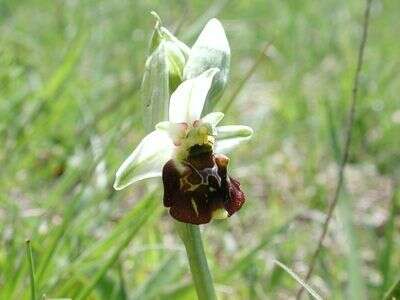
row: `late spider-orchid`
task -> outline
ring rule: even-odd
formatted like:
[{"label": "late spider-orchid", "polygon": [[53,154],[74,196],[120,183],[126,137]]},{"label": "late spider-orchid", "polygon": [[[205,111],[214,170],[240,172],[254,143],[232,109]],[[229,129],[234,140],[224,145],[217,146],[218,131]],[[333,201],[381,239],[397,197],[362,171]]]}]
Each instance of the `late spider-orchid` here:
[{"label": "late spider-orchid", "polygon": [[238,125],[224,126],[217,126],[224,116],[222,112],[213,112],[201,117],[203,107],[212,83],[213,78],[219,70],[213,68],[206,71],[199,76],[182,82],[171,96],[169,108],[169,120],[157,124],[155,130],[146,136],[132,153],[123,163],[117,172],[114,188],[119,190],[137,181],[148,178],[162,176],[164,185],[164,205],[170,208],[170,214],[176,219],[183,222],[197,224],[207,223],[213,218],[224,218],[230,216],[240,208],[246,199],[240,188],[239,182],[227,175],[228,158],[225,154],[240,143],[249,139],[253,132],[250,127]]},{"label": "late spider-orchid", "polygon": [[[163,83],[170,83],[169,88],[173,92],[169,100],[169,121],[158,122],[153,131],[145,137],[117,171],[114,188],[119,190],[137,181],[148,178],[162,176],[164,187],[164,204],[174,218],[182,222],[196,224],[208,223],[213,218],[226,218],[240,209],[245,200],[238,181],[228,176],[227,171],[229,160],[226,154],[237,145],[249,139],[253,132],[250,127],[237,125],[229,126],[217,126],[225,114],[218,112],[212,112],[202,117],[203,108],[207,98],[212,103],[219,98],[226,83],[229,71],[230,49],[223,27],[218,20],[212,19],[206,25],[191,49],[178,40],[162,26],[159,17],[153,13],[157,17],[157,21],[152,41],[152,49],[156,49],[146,62],[147,72],[144,77],[144,85],[148,92],[146,102],[158,101],[161,108],[168,98],[161,101],[157,97],[165,94]],[[157,78],[161,74],[160,90],[151,80],[153,75]],[[170,78],[159,72],[164,66]],[[181,81],[175,90],[174,82]],[[153,119],[149,122],[154,124]]]}]

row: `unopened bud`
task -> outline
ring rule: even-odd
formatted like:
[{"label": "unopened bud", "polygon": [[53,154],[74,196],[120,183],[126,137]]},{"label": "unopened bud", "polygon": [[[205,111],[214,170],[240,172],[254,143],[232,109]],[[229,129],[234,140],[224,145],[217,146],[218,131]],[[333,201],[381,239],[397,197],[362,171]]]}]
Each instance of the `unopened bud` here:
[{"label": "unopened bud", "polygon": [[165,27],[161,26],[161,19],[154,11],[150,13],[156,18],[156,22],[151,40],[150,47],[150,58],[158,47],[163,46],[165,50],[167,69],[169,76],[169,90],[171,94],[183,80],[183,70],[190,51],[189,47],[177,38],[169,31]]},{"label": "unopened bud", "polygon": [[146,61],[145,70],[142,82],[142,93],[145,110],[145,124],[147,129],[150,130],[159,122],[168,119],[168,106],[171,93],[176,89],[183,79],[183,71],[189,52],[189,48],[165,28],[161,26],[161,18],[154,12],[151,14],[156,18],[156,22],[150,44],[149,51],[149,55]]},{"label": "unopened bud", "polygon": [[211,19],[206,25],[191,49],[189,57],[184,69],[183,76],[184,80],[195,77],[207,70],[211,68],[217,68],[221,71],[215,75],[211,88],[208,94],[208,98],[211,106],[215,105],[215,100],[221,96],[227,82],[230,68],[230,47],[224,30],[221,23],[216,19]]}]

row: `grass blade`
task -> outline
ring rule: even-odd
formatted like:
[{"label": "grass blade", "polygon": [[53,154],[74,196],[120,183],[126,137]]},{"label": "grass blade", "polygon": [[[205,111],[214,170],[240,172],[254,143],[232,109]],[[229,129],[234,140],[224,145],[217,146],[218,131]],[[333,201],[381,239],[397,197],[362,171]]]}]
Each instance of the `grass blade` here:
[{"label": "grass blade", "polygon": [[132,299],[135,300],[147,300],[156,298],[162,288],[164,288],[167,284],[171,282],[179,271],[177,264],[178,255],[173,255],[168,258],[161,265],[152,275],[137,291],[134,295]]},{"label": "grass blade", "polygon": [[386,300],[396,300],[400,299],[400,278],[398,278],[398,279],[388,291],[385,295],[383,299]]},{"label": "grass blade", "polygon": [[284,270],[296,280],[303,288],[307,290],[314,299],[318,300],[322,300],[322,297],[320,296],[307,284],[296,274],[288,267],[282,263],[276,260],[274,260],[275,265],[276,264]]},{"label": "grass blade", "polygon": [[282,225],[276,227],[272,229],[263,237],[259,243],[245,253],[241,255],[241,257],[236,260],[228,270],[224,271],[222,275],[221,274],[217,280],[219,282],[225,282],[232,278],[236,274],[243,270],[252,262],[254,257],[257,255],[260,250],[264,249],[269,242],[273,239],[273,237],[287,231],[289,227],[289,225],[293,222],[294,218],[290,218],[290,220],[286,222]]},{"label": "grass blade", "polygon": [[344,188],[342,192],[342,197],[338,203],[338,214],[339,220],[342,224],[342,227],[344,234],[347,246],[348,247],[346,257],[348,268],[349,283],[348,290],[348,297],[351,299],[366,299],[366,291],[361,269],[362,260],[360,256],[360,249],[356,231],[354,224],[353,217],[354,213],[349,196]]},{"label": "grass blade", "polygon": [[148,197],[140,201],[136,207],[126,214],[123,218],[115,227],[109,235],[104,239],[98,241],[91,246],[76,259],[71,267],[72,268],[77,267],[86,261],[95,259],[100,258],[119,241],[120,237],[124,235],[133,226],[135,226],[135,223],[147,206],[151,206],[154,205],[154,200],[155,193],[150,193]]},{"label": "grass blade", "polygon": [[254,74],[258,67],[262,65],[263,60],[268,58],[267,56],[267,52],[269,48],[272,44],[271,41],[263,46],[258,56],[254,61],[252,65],[248,71],[245,74],[241,80],[240,80],[235,89],[227,100],[225,105],[224,106],[221,111],[225,113],[228,111],[234,101],[240,93],[247,82],[252,76]]},{"label": "grass blade", "polygon": [[383,279],[382,284],[380,290],[380,295],[383,296],[388,287],[389,282],[391,278],[392,272],[392,265],[391,263],[393,254],[394,242],[394,238],[396,230],[395,224],[396,216],[398,215],[400,206],[399,204],[400,198],[400,190],[398,186],[394,188],[394,192],[392,198],[390,216],[385,228],[384,244],[382,252],[380,255],[380,270]]},{"label": "grass blade", "polygon": [[68,227],[76,209],[77,203],[79,198],[79,194],[72,199],[70,204],[67,208],[64,218],[60,226],[56,229],[49,246],[47,251],[40,263],[38,269],[37,277],[39,284],[44,276],[48,266],[62,238]]},{"label": "grass blade", "polygon": [[66,54],[62,64],[59,67],[52,76],[48,82],[39,93],[38,97],[46,101],[52,98],[57,95],[60,89],[70,76],[76,65],[82,55],[87,40],[89,36],[89,32],[85,29],[80,31],[72,42],[68,51]]},{"label": "grass blade", "polygon": [[[319,255],[323,245],[328,229],[331,220],[341,193],[343,184],[345,180],[344,171],[349,159],[350,148],[352,141],[353,129],[355,117],[357,100],[358,98],[358,91],[360,79],[360,75],[362,70],[365,49],[367,40],[371,6],[372,0],[366,0],[366,5],[364,13],[364,18],[362,36],[358,51],[356,68],[353,80],[353,86],[351,94],[349,111],[347,117],[347,123],[345,129],[345,135],[344,144],[338,170],[337,171],[337,181],[334,193],[329,203],[327,215],[323,225],[321,234],[318,240],[318,245],[311,258],[308,271],[304,281],[308,281],[312,274]],[[302,287],[297,294],[296,299],[301,299]]]},{"label": "grass blade", "polygon": [[186,28],[184,33],[182,35],[183,40],[188,40],[193,39],[194,36],[200,32],[209,19],[213,18],[220,14],[220,13],[229,2],[231,2],[231,6],[233,1],[223,0],[218,0],[220,1],[216,1],[211,5],[209,7],[206,11],[195,20],[191,23],[191,25]]},{"label": "grass blade", "polygon": [[[345,235],[348,247],[346,257],[348,268],[349,279],[348,296],[353,299],[357,299],[364,298],[366,294],[365,284],[362,276],[361,265],[361,261],[358,240],[354,226],[352,211],[352,203],[345,186],[344,185],[338,196],[338,205],[338,218],[341,223],[344,235]],[[339,134],[334,122],[332,109],[328,101],[324,102],[327,118],[327,127],[329,131],[330,142],[334,157],[337,163],[340,164],[340,159],[342,156],[342,150],[337,138]]]},{"label": "grass blade", "polygon": [[31,298],[31,300],[36,300],[36,294],[35,277],[34,264],[33,260],[32,251],[30,240],[26,240],[26,253],[29,265],[30,279]]},{"label": "grass blade", "polygon": [[117,245],[117,247],[109,258],[105,262],[101,268],[97,272],[89,283],[78,295],[75,299],[81,300],[86,299],[92,292],[95,288],[96,284],[100,281],[107,272],[114,264],[118,259],[121,253],[129,244],[133,238],[145,224],[148,219],[155,213],[158,203],[154,197],[152,203],[146,207],[144,207],[142,212],[135,221],[131,228],[131,232],[127,235],[125,239]]},{"label": "grass blade", "polygon": [[[44,109],[48,101],[57,96],[64,84],[69,78],[83,53],[89,34],[87,30],[80,31],[72,42],[68,51],[66,54],[62,63],[57,69],[44,86],[38,92],[35,96],[38,99],[37,104],[32,111],[27,117],[26,119],[16,126],[16,137],[17,143],[22,141],[25,142],[27,141],[20,139],[25,133],[26,128],[30,128],[27,126],[34,122]],[[16,146],[20,146],[18,143]]]}]

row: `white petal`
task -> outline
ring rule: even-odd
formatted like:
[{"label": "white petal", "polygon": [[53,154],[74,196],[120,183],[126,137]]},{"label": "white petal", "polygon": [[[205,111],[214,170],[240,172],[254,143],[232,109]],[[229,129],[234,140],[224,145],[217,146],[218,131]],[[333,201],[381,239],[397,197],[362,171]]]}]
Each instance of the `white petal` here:
[{"label": "white petal", "polygon": [[253,131],[250,127],[241,125],[231,125],[227,126],[223,126],[217,127],[217,134],[215,152],[218,153],[227,153],[234,149],[238,145],[250,139],[253,133]]},{"label": "white petal", "polygon": [[162,168],[167,161],[172,158],[173,144],[166,131],[160,130],[155,130],[146,136],[127,159],[123,163],[118,170],[116,174],[116,178],[114,184],[114,188],[118,190],[122,189],[131,184],[137,181],[148,178],[161,176],[162,172]]},{"label": "white petal", "polygon": [[219,122],[223,119],[224,115],[222,112],[212,112],[203,117],[201,120],[203,123],[207,123],[213,126],[213,127],[217,126]]},{"label": "white petal", "polygon": [[211,86],[214,75],[220,70],[216,68],[211,68],[195,78],[187,80],[180,84],[173,94],[171,96],[169,110],[169,121],[176,123],[180,123],[184,122],[191,123],[196,120],[200,119],[200,118],[208,92]]}]

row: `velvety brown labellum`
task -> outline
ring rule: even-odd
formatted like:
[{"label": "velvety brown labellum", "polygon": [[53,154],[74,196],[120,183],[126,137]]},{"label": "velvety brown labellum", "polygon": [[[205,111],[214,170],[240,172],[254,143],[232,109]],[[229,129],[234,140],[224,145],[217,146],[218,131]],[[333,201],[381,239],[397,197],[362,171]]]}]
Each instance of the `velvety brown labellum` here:
[{"label": "velvety brown labellum", "polygon": [[168,161],[164,166],[162,175],[164,187],[164,205],[170,208],[170,215],[181,222],[196,224],[202,224],[210,222],[213,212],[218,209],[225,209],[229,216],[239,210],[245,201],[245,197],[240,188],[240,183],[227,175],[227,167],[229,159],[225,156],[220,154],[214,154],[209,151],[202,152],[197,150],[196,153],[191,153],[185,162],[177,162],[173,160]]}]

